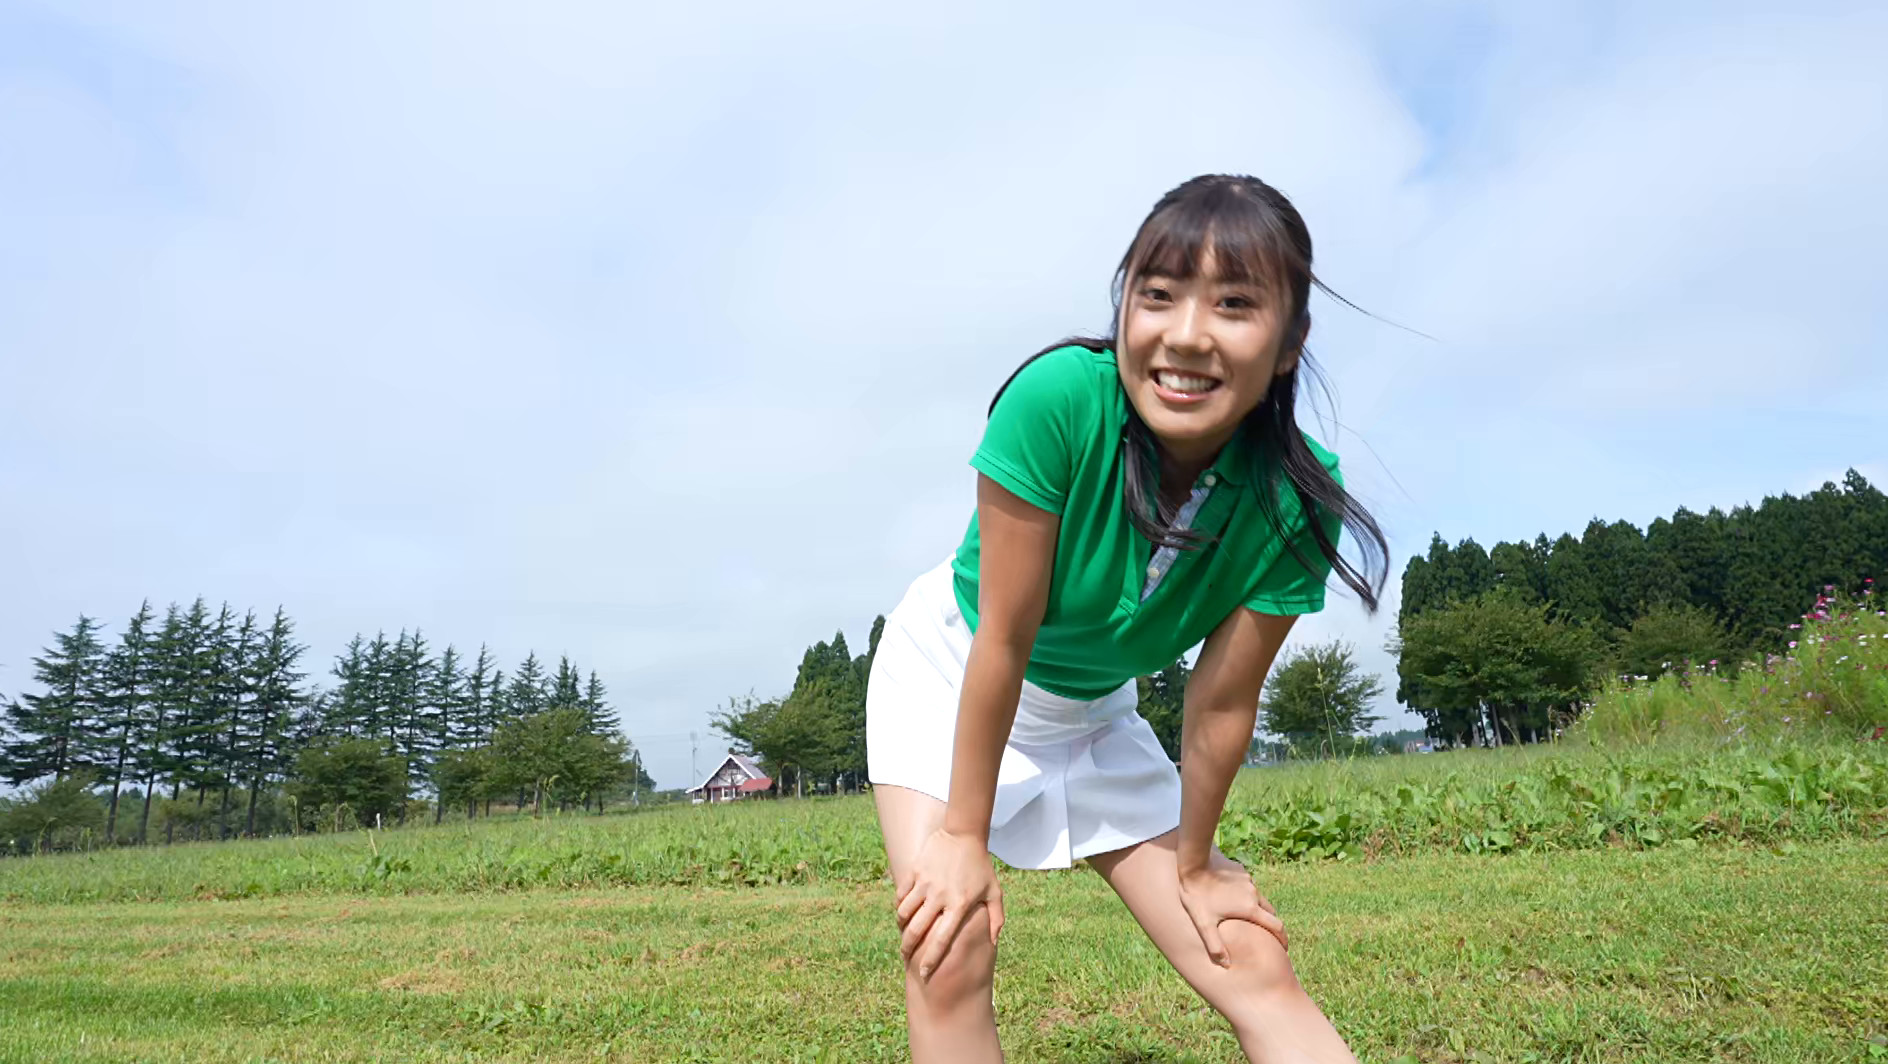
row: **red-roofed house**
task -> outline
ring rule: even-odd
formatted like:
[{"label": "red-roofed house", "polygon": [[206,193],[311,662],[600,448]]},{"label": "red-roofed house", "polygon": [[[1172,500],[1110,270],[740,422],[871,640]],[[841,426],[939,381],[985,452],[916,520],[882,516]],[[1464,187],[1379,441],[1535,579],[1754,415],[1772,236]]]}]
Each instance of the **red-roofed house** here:
[{"label": "red-roofed house", "polygon": [[758,763],[746,755],[730,754],[701,784],[687,792],[695,802],[720,802],[737,800],[768,791],[774,782],[763,773]]}]

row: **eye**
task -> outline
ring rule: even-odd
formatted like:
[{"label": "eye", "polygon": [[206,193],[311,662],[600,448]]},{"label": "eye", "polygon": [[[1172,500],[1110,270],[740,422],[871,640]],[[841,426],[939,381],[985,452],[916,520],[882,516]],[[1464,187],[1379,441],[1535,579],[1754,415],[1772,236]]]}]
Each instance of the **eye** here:
[{"label": "eye", "polygon": [[1246,295],[1228,295],[1221,300],[1221,304],[1228,309],[1237,310],[1251,310],[1257,307],[1256,301]]},{"label": "eye", "polygon": [[1171,295],[1166,287],[1155,284],[1143,285],[1139,294],[1146,300],[1157,302],[1171,302]]}]

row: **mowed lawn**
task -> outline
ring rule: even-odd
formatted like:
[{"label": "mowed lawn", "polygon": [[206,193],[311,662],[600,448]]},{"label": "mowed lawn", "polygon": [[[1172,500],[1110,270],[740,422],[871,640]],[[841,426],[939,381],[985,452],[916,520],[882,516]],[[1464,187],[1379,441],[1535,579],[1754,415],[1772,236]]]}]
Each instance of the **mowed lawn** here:
[{"label": "mowed lawn", "polygon": [[[299,895],[238,900],[70,904],[0,903],[0,1060],[11,1062],[512,1061],[874,1061],[903,1059],[902,996],[886,885],[836,884],[737,889],[664,887],[395,896]],[[1441,854],[1259,867],[1262,885],[1288,919],[1297,966],[1310,989],[1366,1061],[1852,1061],[1888,1057],[1888,842],[1854,839],[1773,848],[1728,844],[1640,851],[1614,849],[1498,857]],[[1010,916],[1000,962],[996,1004],[1012,1061],[1239,1061],[1231,1034],[1172,974],[1096,876],[1081,872],[1005,874]]]}]

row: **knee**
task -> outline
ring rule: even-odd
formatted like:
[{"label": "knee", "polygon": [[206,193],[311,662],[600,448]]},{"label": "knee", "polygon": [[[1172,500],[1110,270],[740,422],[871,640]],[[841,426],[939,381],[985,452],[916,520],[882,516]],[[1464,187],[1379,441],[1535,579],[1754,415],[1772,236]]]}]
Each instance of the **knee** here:
[{"label": "knee", "polygon": [[964,924],[944,958],[927,977],[919,978],[918,969],[921,956],[914,956],[906,967],[907,994],[933,1013],[947,1013],[990,1000],[993,988],[995,951],[990,939],[990,921],[987,909],[980,906]]}]

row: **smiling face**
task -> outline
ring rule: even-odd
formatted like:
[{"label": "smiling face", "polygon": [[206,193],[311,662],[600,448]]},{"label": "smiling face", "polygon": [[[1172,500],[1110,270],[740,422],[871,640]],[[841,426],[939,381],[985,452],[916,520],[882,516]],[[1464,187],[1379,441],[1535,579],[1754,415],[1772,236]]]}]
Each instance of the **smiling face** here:
[{"label": "smiling face", "polygon": [[1164,262],[1156,255],[1128,276],[1122,300],[1117,359],[1122,384],[1140,417],[1171,458],[1182,465],[1204,467],[1235,436],[1242,420],[1263,401],[1276,380],[1295,369],[1309,319],[1302,319],[1288,289],[1240,268],[1221,269],[1209,243],[1192,263]]}]

